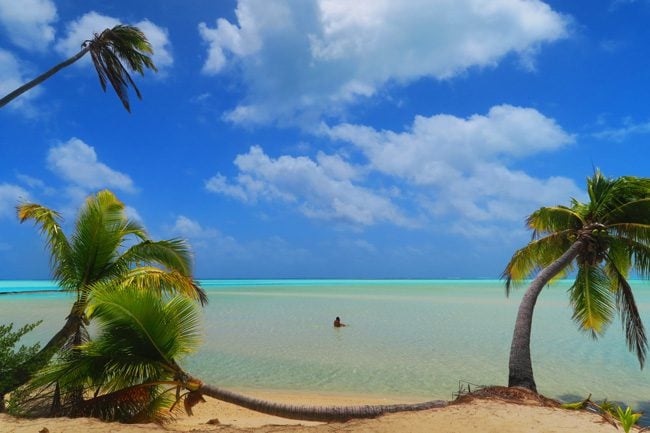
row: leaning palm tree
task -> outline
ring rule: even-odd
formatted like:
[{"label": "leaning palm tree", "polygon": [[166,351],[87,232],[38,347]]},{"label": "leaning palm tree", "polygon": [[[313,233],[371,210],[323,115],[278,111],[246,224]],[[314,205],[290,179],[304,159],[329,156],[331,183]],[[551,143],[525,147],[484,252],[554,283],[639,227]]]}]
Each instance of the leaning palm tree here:
[{"label": "leaning palm tree", "polygon": [[47,79],[62,69],[73,64],[89,53],[97,73],[102,89],[106,91],[107,82],[110,83],[126,110],[130,112],[128,87],[132,86],[138,98],[141,99],[141,93],[124,65],[125,63],[131,71],[144,75],[144,69],[157,70],[150,56],[153,52],[152,48],[143,32],[136,27],[124,25],[118,25],[110,29],[106,29],[99,34],[95,34],[93,38],[82,43],[80,51],[72,57],[59,64],[0,99],[0,108]]},{"label": "leaning palm tree", "polygon": [[446,402],[436,401],[414,404],[330,407],[294,406],[255,399],[206,384],[183,370],[179,363],[181,357],[195,351],[199,345],[200,317],[196,303],[179,296],[164,299],[149,292],[126,287],[116,290],[107,283],[99,283],[94,288],[96,295],[90,309],[98,324],[98,335],[92,341],[80,346],[78,351],[70,353],[40,373],[31,386],[31,393],[46,397],[55,390],[54,383],[65,384],[64,388],[83,388],[89,399],[62,407],[60,414],[70,416],[93,416],[109,420],[134,421],[164,420],[171,417],[181,402],[190,415],[193,404],[203,400],[203,395],[272,415],[295,419],[325,421],[375,417],[384,413],[419,410],[445,406]]},{"label": "leaning palm tree", "polygon": [[85,327],[88,322],[87,307],[94,294],[96,284],[109,284],[116,289],[127,286],[142,290],[153,291],[158,296],[163,293],[179,293],[191,299],[206,303],[206,294],[195,282],[192,277],[190,252],[186,243],[178,239],[151,241],[142,225],[126,217],[124,204],[110,191],[104,190],[88,198],[80,211],[75,224],[74,231],[70,236],[66,236],[61,226],[61,217],[57,212],[39,204],[29,203],[18,206],[18,216],[21,222],[32,220],[38,226],[45,237],[50,254],[54,278],[63,290],[74,294],[75,300],[65,324],[36,355],[23,365],[8,384],[0,389],[0,396],[26,383],[33,375],[35,369],[41,368],[66,345],[70,347],[81,344],[85,339]]},{"label": "leaning palm tree", "polygon": [[537,273],[524,295],[518,310],[509,359],[509,386],[519,386],[536,391],[530,351],[530,339],[534,306],[541,291],[552,279],[564,276],[577,268],[574,282],[569,291],[574,320],[581,329],[596,338],[602,334],[610,323],[616,310],[620,313],[629,349],[635,352],[642,369],[647,351],[647,336],[627,277],[631,271],[644,278],[650,277],[650,178],[622,177],[609,180],[597,170],[593,177],[587,179],[588,203],[583,203],[573,199],[571,206],[542,207],[527,217],[527,225],[533,232],[533,241],[513,255],[503,274],[508,295],[512,284],[519,284]]}]

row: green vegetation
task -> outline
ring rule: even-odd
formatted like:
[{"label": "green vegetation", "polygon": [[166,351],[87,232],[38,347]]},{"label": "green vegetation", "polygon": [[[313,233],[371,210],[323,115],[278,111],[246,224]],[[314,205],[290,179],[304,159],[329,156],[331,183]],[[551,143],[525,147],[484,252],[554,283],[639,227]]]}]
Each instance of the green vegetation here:
[{"label": "green vegetation", "polygon": [[[40,346],[38,343],[34,345],[30,346],[21,345],[16,352],[15,346],[23,336],[31,331],[42,322],[38,322],[26,325],[20,328],[16,331],[13,331],[13,323],[8,325],[0,325],[0,388],[5,389],[14,387],[18,370],[30,367],[28,362],[38,351]],[[0,395],[0,413],[4,408],[4,395]]]},{"label": "green vegetation", "polygon": [[62,69],[71,65],[89,53],[98,76],[102,89],[106,91],[107,82],[109,82],[122,103],[126,110],[130,112],[130,107],[127,87],[132,86],[137,96],[141,99],[139,90],[124,65],[128,66],[131,71],[144,75],[145,67],[156,72],[156,68],[150,56],[153,52],[152,48],[145,35],[137,27],[121,25],[117,25],[111,29],[107,29],[82,43],[82,49],[74,56],[61,63],[0,99],[0,108],[7,104],[17,97],[41,83]]},{"label": "green vegetation", "polygon": [[86,327],[89,322],[87,307],[97,289],[118,290],[125,287],[154,292],[158,297],[165,293],[182,295],[205,304],[208,298],[192,277],[191,256],[187,243],[178,239],[156,241],[150,240],[142,225],[126,216],[124,204],[117,199],[112,192],[106,190],[89,197],[81,208],[76,220],[73,233],[68,237],[62,229],[60,216],[57,212],[38,204],[29,203],[18,206],[18,215],[21,222],[32,220],[44,236],[50,252],[53,276],[64,290],[74,293],[76,298],[65,324],[38,353],[33,356],[25,367],[17,372],[18,379],[14,385],[0,388],[0,394],[4,394],[27,382],[32,376],[31,371],[44,367],[55,354],[79,345],[88,340]]},{"label": "green vegetation", "polygon": [[509,386],[518,386],[536,391],[530,351],[530,339],[534,307],[539,293],[551,281],[577,269],[575,280],[569,291],[574,320],[582,331],[588,332],[595,338],[602,334],[610,323],[616,310],[620,312],[629,349],[635,352],[642,368],[645,360],[647,349],[647,336],[627,277],[632,269],[641,278],[650,277],[650,179],[632,177],[606,178],[598,171],[587,181],[588,203],[581,203],[573,198],[571,206],[542,207],[528,217],[527,225],[533,232],[533,240],[525,247],[514,253],[503,274],[508,294],[512,284],[520,283],[537,273],[523,297],[518,311],[510,353],[509,372]]},{"label": "green vegetation", "polygon": [[630,407],[627,407],[624,412],[620,406],[617,409],[617,417],[621,423],[625,433],[629,433],[629,432],[633,425],[635,425],[639,419],[643,415],[640,413],[634,413]]},{"label": "green vegetation", "polygon": [[176,362],[179,358],[196,350],[200,343],[200,316],[196,303],[180,295],[164,300],[155,291],[144,291],[130,286],[116,290],[106,285],[96,289],[93,302],[89,309],[92,319],[96,319],[100,328],[99,335],[93,340],[78,346],[76,351],[69,351],[49,367],[45,369],[32,382],[28,388],[42,388],[38,394],[48,400],[53,396],[57,383],[62,390],[83,390],[83,394],[94,396],[81,402],[65,398],[58,414],[69,416],[92,416],[104,419],[132,422],[154,420],[163,421],[171,415],[168,409],[176,402],[185,399],[188,394],[180,391],[197,387]]},{"label": "green vegetation", "polygon": [[614,404],[606,399],[600,403],[591,402],[591,394],[585,399],[577,402],[565,403],[560,406],[564,409],[575,410],[589,410],[598,413],[608,422],[618,429],[617,422],[620,423],[626,433],[629,433],[630,429],[636,424],[641,417],[643,413],[634,413],[630,407],[627,407],[625,411],[621,407]]}]

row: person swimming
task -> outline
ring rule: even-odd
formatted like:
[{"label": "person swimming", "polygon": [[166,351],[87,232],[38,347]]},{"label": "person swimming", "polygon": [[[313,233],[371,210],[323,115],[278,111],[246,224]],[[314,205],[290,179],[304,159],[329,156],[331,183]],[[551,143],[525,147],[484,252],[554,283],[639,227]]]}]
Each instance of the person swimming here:
[{"label": "person swimming", "polygon": [[343,327],[348,326],[340,321],[340,317],[337,316],[334,321],[333,324],[333,326],[337,328],[339,327]]}]

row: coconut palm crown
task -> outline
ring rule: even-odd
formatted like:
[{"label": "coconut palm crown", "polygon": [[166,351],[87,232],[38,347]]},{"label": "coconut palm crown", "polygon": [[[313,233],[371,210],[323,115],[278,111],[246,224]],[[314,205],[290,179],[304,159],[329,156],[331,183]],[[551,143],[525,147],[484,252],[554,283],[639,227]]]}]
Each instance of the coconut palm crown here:
[{"label": "coconut palm crown", "polygon": [[88,322],[87,307],[98,287],[109,287],[115,290],[130,287],[143,291],[150,291],[159,296],[163,294],[179,294],[203,304],[208,301],[206,295],[192,278],[191,255],[188,245],[182,240],[176,239],[157,241],[150,240],[144,228],[137,222],[127,217],[124,204],[110,191],[104,190],[87,198],[79,213],[72,233],[67,237],[61,225],[61,217],[56,211],[35,203],[28,203],[18,206],[18,216],[21,222],[32,220],[44,235],[49,252],[53,276],[63,290],[74,293],[75,301],[62,329],[57,332],[36,356],[27,363],[24,370],[15,375],[12,387],[0,390],[0,396],[29,381],[36,367],[41,368],[59,351],[66,345],[77,346],[85,340],[85,326]]},{"label": "coconut palm crown", "polygon": [[511,346],[509,372],[509,386],[520,386],[536,391],[530,352],[530,338],[533,311],[539,292],[552,280],[576,271],[574,282],[569,291],[574,320],[581,330],[596,338],[603,334],[617,310],[620,314],[628,346],[636,355],[642,369],[645,361],[648,343],[646,334],[628,278],[631,271],[642,278],[650,277],[650,179],[632,177],[606,178],[599,170],[587,180],[588,202],[583,203],[573,198],[570,206],[542,207],[528,217],[526,223],[532,231],[532,242],[515,252],[503,273],[507,295],[513,285],[518,285],[536,274],[520,304]]},{"label": "coconut palm crown", "polygon": [[150,56],[153,54],[153,49],[143,32],[136,27],[125,25],[118,25],[110,29],[106,29],[92,38],[83,42],[78,53],[0,99],[0,108],[19,96],[47,79],[62,69],[76,62],[89,52],[102,88],[106,92],[107,82],[111,85],[126,110],[130,112],[128,88],[132,87],[139,99],[143,98],[127,69],[143,75],[145,68],[155,71],[157,70]]}]

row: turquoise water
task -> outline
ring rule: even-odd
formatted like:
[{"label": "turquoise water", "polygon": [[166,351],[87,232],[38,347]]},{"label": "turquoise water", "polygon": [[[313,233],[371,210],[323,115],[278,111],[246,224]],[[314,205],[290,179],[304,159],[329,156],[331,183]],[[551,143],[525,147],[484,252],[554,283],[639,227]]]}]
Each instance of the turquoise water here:
[{"label": "turquoise water", "polygon": [[[211,300],[204,310],[204,342],[199,352],[182,362],[186,369],[207,381],[227,387],[333,392],[419,398],[450,398],[460,379],[480,384],[506,384],[509,345],[518,304],[523,291],[516,292],[507,299],[501,282],[484,280],[409,280],[405,281],[293,280],[206,280],[201,282]],[[572,321],[566,292],[569,282],[560,282],[544,290],[540,297],[534,319],[532,351],[536,378],[541,394],[576,401],[592,392],[594,398],[622,401],[650,412],[650,376],[647,370],[641,371],[634,355],[627,351],[619,321],[612,324],[603,339],[595,341],[577,330]],[[34,338],[46,339],[61,326],[69,310],[70,296],[62,293],[0,295],[0,322],[15,322],[20,324],[42,318],[46,322],[35,331]],[[633,285],[638,306],[646,326],[650,326],[650,284],[634,281]],[[0,282],[0,292],[21,287],[31,290],[56,289],[50,282]],[[336,329],[330,324],[338,315],[349,327]]]}]

